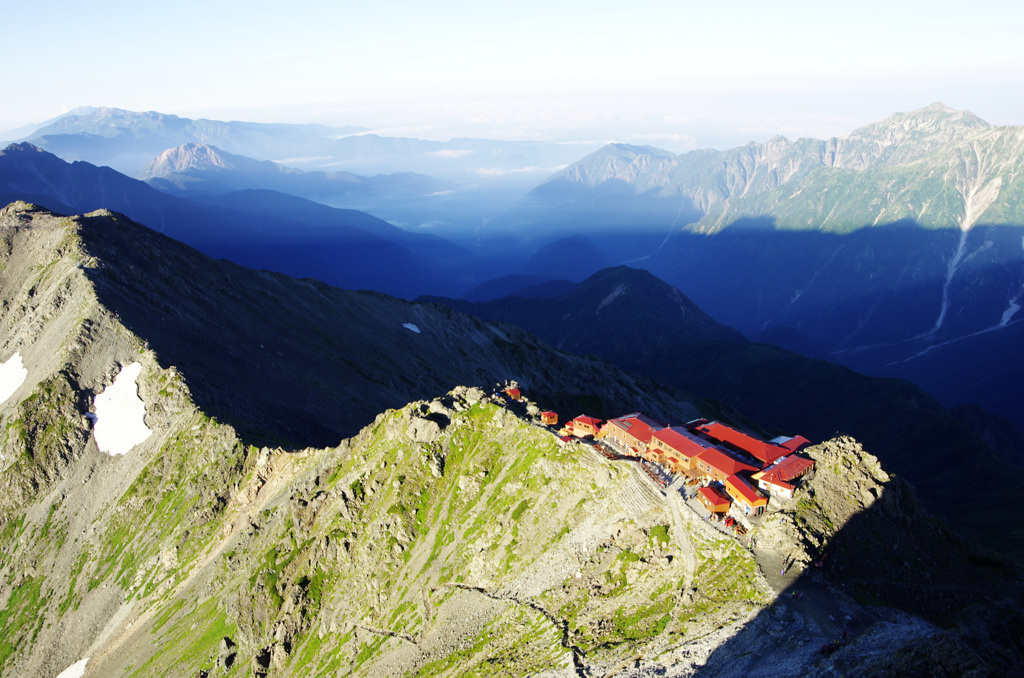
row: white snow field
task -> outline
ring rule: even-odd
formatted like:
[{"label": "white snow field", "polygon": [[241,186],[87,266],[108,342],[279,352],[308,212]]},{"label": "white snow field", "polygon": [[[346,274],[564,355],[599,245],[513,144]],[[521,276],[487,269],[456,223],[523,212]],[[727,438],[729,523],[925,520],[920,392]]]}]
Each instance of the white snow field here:
[{"label": "white snow field", "polygon": [[86,665],[90,658],[85,658],[67,668],[58,675],[57,678],[82,678],[86,669]]},{"label": "white snow field", "polygon": [[22,359],[19,352],[15,352],[9,359],[0,366],[0,405],[4,402],[23,384],[27,377],[28,371],[23,365]]},{"label": "white snow field", "polygon": [[105,389],[95,400],[96,421],[93,434],[100,450],[112,456],[125,454],[133,447],[147,439],[153,433],[144,423],[145,405],[138,395],[136,380],[141,372],[142,366],[136,362],[122,368],[112,384]]}]

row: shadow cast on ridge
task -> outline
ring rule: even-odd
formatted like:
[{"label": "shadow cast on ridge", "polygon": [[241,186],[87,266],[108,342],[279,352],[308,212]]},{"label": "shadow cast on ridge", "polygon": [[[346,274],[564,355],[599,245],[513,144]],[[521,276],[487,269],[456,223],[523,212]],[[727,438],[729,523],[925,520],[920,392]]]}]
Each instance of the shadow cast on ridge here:
[{"label": "shadow cast on ridge", "polygon": [[121,217],[100,215],[80,218],[84,225],[80,231],[85,247],[102,265],[85,269],[100,300],[124,326],[144,340],[165,367],[178,366],[199,409],[235,427],[245,443],[293,448],[333,446],[371,421],[382,409],[403,405],[436,381],[413,371],[383,371],[381,355],[415,355],[418,337],[402,327],[411,304],[379,294],[341,291],[314,280],[294,280],[278,274],[246,269],[225,261],[217,261]]},{"label": "shadow cast on ridge", "polygon": [[[884,676],[1024,675],[1024,579],[1019,565],[960,538],[921,508],[911,487],[899,477],[891,477],[869,507],[853,515],[829,537],[813,496],[801,495],[784,510],[807,536],[789,553],[777,553],[758,545],[758,561],[770,582],[782,589],[778,597],[710,655],[693,675],[718,677],[831,675]],[[785,577],[779,574],[784,557],[792,563]]]}]

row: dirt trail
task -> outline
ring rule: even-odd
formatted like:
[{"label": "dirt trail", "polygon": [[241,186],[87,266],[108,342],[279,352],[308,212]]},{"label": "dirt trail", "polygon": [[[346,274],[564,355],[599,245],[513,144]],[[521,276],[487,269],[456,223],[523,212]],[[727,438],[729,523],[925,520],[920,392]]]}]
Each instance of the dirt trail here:
[{"label": "dirt trail", "polygon": [[[841,599],[826,585],[814,579],[811,570],[802,570],[796,567],[788,568],[783,575],[784,556],[775,550],[755,547],[754,556],[766,579],[778,596],[776,604],[782,604],[815,623],[824,635],[841,635],[844,625],[844,613]],[[793,596],[795,591],[803,595],[798,599]]]},{"label": "dirt trail", "polygon": [[679,492],[686,478],[680,477],[666,489],[666,498],[672,516],[674,532],[678,535],[677,539],[685,564],[685,574],[682,590],[687,591],[693,587],[693,582],[696,570],[696,561],[694,548],[686,531],[680,508],[683,499]]}]

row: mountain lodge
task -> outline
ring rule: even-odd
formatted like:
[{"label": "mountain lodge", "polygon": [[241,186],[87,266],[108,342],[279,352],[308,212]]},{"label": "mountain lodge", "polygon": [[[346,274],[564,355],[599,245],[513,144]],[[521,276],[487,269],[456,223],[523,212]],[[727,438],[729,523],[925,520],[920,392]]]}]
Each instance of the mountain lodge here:
[{"label": "mountain lodge", "polygon": [[720,422],[699,419],[682,426],[667,426],[639,412],[607,420],[601,427],[601,420],[581,414],[565,425],[565,432],[579,438],[591,435],[603,445],[607,456],[632,458],[655,464],[671,474],[682,474],[703,483],[696,496],[712,515],[725,514],[732,505],[748,517],[763,513],[770,497],[791,500],[796,480],[814,470],[814,461],[793,453],[811,443],[803,436],[781,436],[765,442]]}]

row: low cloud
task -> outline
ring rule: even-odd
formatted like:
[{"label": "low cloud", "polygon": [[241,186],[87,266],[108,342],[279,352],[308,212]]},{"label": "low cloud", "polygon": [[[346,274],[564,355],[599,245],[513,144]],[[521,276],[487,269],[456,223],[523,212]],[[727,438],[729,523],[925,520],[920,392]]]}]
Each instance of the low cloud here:
[{"label": "low cloud", "polygon": [[429,152],[428,155],[449,159],[454,159],[468,156],[473,154],[475,151],[467,149],[444,149],[439,151]]},{"label": "low cloud", "polygon": [[506,169],[494,168],[479,168],[476,170],[478,174],[486,176],[496,176],[512,174],[543,173],[550,174],[565,169],[569,165],[561,165],[553,167],[543,167],[531,166],[527,167]]}]

